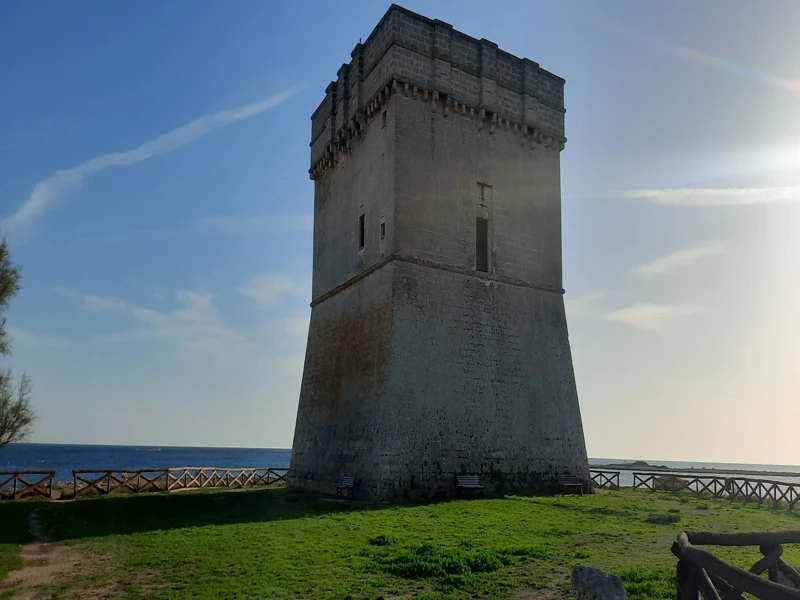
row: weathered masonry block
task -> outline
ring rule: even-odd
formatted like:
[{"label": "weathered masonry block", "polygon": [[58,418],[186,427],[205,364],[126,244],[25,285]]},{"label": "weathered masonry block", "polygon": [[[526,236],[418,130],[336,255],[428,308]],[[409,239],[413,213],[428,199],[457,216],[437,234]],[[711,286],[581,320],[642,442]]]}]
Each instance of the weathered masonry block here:
[{"label": "weathered masonry block", "polygon": [[474,39],[437,20],[430,20],[393,4],[365,42],[357,45],[312,117],[311,176],[315,183],[315,208],[312,312],[289,479],[293,487],[331,492],[344,474],[357,477],[356,495],[373,498],[430,496],[457,493],[456,474],[478,474],[488,493],[555,492],[558,475],[571,474],[588,483],[588,466],[563,304],[561,243],[560,152],[564,147],[564,80],[483,40]]}]

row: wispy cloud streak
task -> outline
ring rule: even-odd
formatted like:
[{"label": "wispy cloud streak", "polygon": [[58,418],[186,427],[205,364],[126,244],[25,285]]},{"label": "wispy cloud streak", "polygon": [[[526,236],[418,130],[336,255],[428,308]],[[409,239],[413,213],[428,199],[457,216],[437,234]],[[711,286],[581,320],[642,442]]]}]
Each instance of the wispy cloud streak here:
[{"label": "wispy cloud streak", "polygon": [[712,55],[699,50],[659,38],[649,32],[637,30],[622,23],[616,22],[596,12],[574,8],[575,12],[588,20],[612,33],[632,39],[645,46],[671,54],[689,62],[713,69],[760,84],[767,85],[795,93],[800,93],[800,80],[783,76],[746,65],[724,57]]},{"label": "wispy cloud streak", "polygon": [[800,186],[788,186],[786,187],[740,188],[676,188],[625,190],[608,194],[647,201],[655,204],[666,205],[703,207],[778,204],[792,204],[800,202]]},{"label": "wispy cloud streak", "polygon": [[67,347],[73,344],[72,340],[65,338],[56,336],[52,336],[35,332],[20,328],[10,327],[9,330],[13,344],[18,344],[22,346],[34,348],[62,348]]},{"label": "wispy cloud streak", "polygon": [[93,294],[85,294],[77,292],[61,287],[55,287],[54,290],[57,294],[63,297],[72,298],[81,300],[83,309],[90,311],[123,310],[127,308],[127,304],[121,299],[115,297],[105,296],[100,296]]},{"label": "wispy cloud streak", "polygon": [[672,305],[663,305],[644,303],[639,303],[604,315],[606,320],[627,324],[643,331],[655,332],[664,330],[668,322],[677,318],[689,316],[704,312],[703,308],[690,306]]},{"label": "wispy cloud streak", "polygon": [[98,156],[71,168],[58,171],[45,179],[37,183],[31,195],[13,215],[2,222],[3,228],[11,229],[35,221],[60,201],[67,193],[80,187],[85,177],[102,171],[111,167],[129,166],[172,151],[192,143],[213,131],[264,112],[286,101],[300,90],[300,87],[287,90],[262,101],[200,117],[189,123],[161,135],[131,150]]},{"label": "wispy cloud streak", "polygon": [[313,229],[313,213],[289,215],[255,215],[247,216],[227,215],[195,219],[187,223],[164,227],[119,232],[92,238],[88,242],[97,242],[118,243],[214,237],[265,235],[279,233],[306,231]]},{"label": "wispy cloud streak", "polygon": [[579,318],[595,316],[597,313],[597,304],[608,297],[606,293],[598,291],[589,291],[581,295],[575,297],[565,296],[565,307],[568,318]]},{"label": "wispy cloud streak", "polygon": [[636,267],[631,272],[638,277],[651,277],[659,275],[673,273],[694,264],[704,258],[725,253],[728,249],[727,244],[716,242],[712,242],[688,248],[662,256]]},{"label": "wispy cloud streak", "polygon": [[239,288],[238,291],[252,300],[258,308],[267,309],[279,304],[285,295],[297,298],[310,298],[310,280],[293,277],[278,273],[263,275],[258,275],[251,277],[247,284]]},{"label": "wispy cloud streak", "polygon": [[168,312],[163,312],[141,307],[130,307],[130,315],[140,324],[137,328],[98,335],[91,338],[92,343],[122,343],[160,341],[170,340],[176,344],[182,357],[189,358],[200,356],[211,359],[214,364],[230,364],[253,350],[253,345],[248,339],[246,332],[236,328],[228,323],[219,312],[213,301],[213,295],[198,291],[183,290],[177,292],[176,297],[181,306]]}]

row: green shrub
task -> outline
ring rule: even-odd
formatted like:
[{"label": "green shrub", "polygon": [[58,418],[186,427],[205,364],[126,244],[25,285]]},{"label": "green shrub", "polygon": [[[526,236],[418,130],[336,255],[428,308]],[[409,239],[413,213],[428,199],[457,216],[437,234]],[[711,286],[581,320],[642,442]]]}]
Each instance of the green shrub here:
[{"label": "green shrub", "polygon": [[369,539],[368,542],[370,545],[377,546],[387,546],[396,543],[396,538],[382,534]]},{"label": "green shrub", "polygon": [[379,560],[379,568],[384,572],[406,578],[431,578],[444,577],[448,575],[465,575],[476,573],[496,571],[510,561],[497,552],[488,550],[472,550],[462,546],[448,547],[440,547],[425,543],[417,545]]},{"label": "green shrub", "polygon": [[624,585],[628,597],[646,600],[653,599],[674,598],[676,594],[674,569],[667,568],[659,569],[633,568],[618,573]]},{"label": "green shrub", "polygon": [[658,524],[674,524],[680,522],[680,515],[671,512],[664,514],[652,514],[648,515],[647,520],[649,523]]}]

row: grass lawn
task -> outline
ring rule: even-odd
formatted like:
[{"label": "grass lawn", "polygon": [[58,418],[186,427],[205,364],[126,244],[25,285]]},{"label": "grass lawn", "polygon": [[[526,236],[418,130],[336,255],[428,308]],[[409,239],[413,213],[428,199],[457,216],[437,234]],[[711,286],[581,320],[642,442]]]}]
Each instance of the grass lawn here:
[{"label": "grass lawn", "polygon": [[[800,516],[783,508],[748,506],[727,501],[637,491],[599,492],[594,496],[468,500],[422,504],[370,504],[338,501],[277,487],[243,492],[209,492],[90,498],[68,503],[0,502],[0,579],[18,564],[18,545],[28,542],[27,515],[35,508],[51,540],[68,545],[84,558],[79,567],[38,589],[41,598],[62,598],[101,597],[103,593],[115,598],[301,598],[305,599],[452,598],[512,598],[522,589],[551,588],[558,594],[568,595],[570,569],[579,564],[594,565],[622,576],[631,598],[674,598],[673,578],[676,561],[668,549],[680,529],[727,531],[799,529]],[[715,554],[747,568],[758,558],[757,548],[734,549],[714,548]],[[680,513],[680,524],[658,525],[647,522],[649,514]],[[784,556],[791,564],[800,564],[800,549],[786,547]]]},{"label": "grass lawn", "polygon": [[[19,555],[20,545],[31,541],[28,530],[28,517],[33,503],[13,502],[3,502],[0,506],[0,583],[10,571],[20,568],[22,564]],[[0,592],[0,598],[2,598],[2,592]]]}]

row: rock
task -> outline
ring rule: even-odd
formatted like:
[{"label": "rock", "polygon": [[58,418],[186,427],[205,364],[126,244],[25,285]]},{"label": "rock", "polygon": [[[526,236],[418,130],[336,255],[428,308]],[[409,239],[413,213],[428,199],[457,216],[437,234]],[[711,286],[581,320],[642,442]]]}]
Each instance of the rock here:
[{"label": "rock", "polygon": [[647,522],[655,524],[672,524],[680,522],[680,514],[670,513],[665,514],[650,514],[647,518]]},{"label": "rock", "polygon": [[657,478],[654,483],[654,487],[656,490],[674,492],[688,488],[688,484],[685,479],[674,475],[664,475]]},{"label": "rock", "polygon": [[578,566],[573,569],[572,576],[572,583],[573,599],[578,600],[625,600],[626,594],[623,584],[619,577],[588,566]]}]

